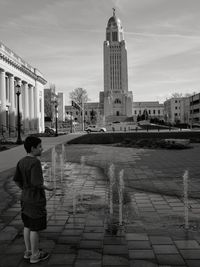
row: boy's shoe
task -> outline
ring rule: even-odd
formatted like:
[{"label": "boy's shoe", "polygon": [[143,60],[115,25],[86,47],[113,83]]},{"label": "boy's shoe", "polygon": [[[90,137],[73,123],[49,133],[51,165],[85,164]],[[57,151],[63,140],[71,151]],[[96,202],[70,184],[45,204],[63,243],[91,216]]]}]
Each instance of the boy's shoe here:
[{"label": "boy's shoe", "polygon": [[36,255],[31,255],[30,259],[30,263],[37,263],[41,261],[43,261],[49,258],[49,253],[45,252],[41,250],[40,249]]},{"label": "boy's shoe", "polygon": [[24,259],[30,259],[31,255],[32,255],[31,251],[25,251],[24,254]]}]

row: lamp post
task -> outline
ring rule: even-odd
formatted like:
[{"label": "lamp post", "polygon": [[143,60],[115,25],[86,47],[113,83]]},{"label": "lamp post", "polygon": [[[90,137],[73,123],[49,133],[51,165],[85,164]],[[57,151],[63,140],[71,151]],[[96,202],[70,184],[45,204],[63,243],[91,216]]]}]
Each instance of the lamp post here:
[{"label": "lamp post", "polygon": [[70,131],[72,134],[73,130],[73,125],[72,114],[72,110],[70,113],[70,125],[71,129]]},{"label": "lamp post", "polygon": [[16,143],[18,144],[22,144],[23,143],[21,137],[21,119],[20,114],[19,101],[19,97],[21,93],[20,91],[20,87],[21,89],[20,85],[16,85],[17,93],[16,91],[17,99],[17,139]]},{"label": "lamp post", "polygon": [[84,101],[83,94],[81,99],[82,103],[81,102],[82,106],[82,130],[84,133],[84,123],[85,118],[84,114],[85,116],[84,112],[85,114],[84,107]]},{"label": "lamp post", "polygon": [[57,111],[58,104],[56,100],[55,102],[55,127],[56,129],[55,136],[58,136],[58,117],[57,119],[58,115],[58,109]]}]

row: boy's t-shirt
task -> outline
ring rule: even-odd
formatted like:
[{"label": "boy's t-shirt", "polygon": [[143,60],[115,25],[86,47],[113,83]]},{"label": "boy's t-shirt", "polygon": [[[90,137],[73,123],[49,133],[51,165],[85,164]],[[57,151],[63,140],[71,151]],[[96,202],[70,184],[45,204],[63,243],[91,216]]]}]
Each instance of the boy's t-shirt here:
[{"label": "boy's t-shirt", "polygon": [[46,200],[45,191],[43,187],[43,181],[44,183],[42,169],[40,160],[35,157],[27,156],[26,156],[19,161],[17,165],[13,181],[14,180],[22,190],[21,198],[22,212],[28,216],[33,218],[37,218],[42,217],[46,215]]}]

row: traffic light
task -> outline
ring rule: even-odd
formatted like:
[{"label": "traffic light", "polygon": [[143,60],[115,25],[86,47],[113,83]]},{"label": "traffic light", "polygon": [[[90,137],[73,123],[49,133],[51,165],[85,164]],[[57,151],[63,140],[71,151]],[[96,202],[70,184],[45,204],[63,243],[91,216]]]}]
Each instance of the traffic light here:
[{"label": "traffic light", "polygon": [[82,109],[80,105],[76,102],[73,100],[72,101],[72,106],[77,109],[80,110]]}]

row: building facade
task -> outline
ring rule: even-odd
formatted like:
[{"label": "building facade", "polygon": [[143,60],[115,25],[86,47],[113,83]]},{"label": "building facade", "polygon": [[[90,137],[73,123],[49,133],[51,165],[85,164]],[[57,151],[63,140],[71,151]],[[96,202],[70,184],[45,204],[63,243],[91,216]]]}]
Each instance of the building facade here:
[{"label": "building facade", "polygon": [[190,109],[189,114],[190,114],[189,123],[191,126],[195,126],[195,124],[200,126],[200,93],[193,95],[189,97],[189,107]]},{"label": "building facade", "polygon": [[177,97],[179,98],[175,98],[167,99],[164,103],[164,117],[166,122],[173,124],[180,123],[184,123],[188,124],[189,123],[190,113],[189,98],[187,97]]},{"label": "building facade", "polygon": [[16,94],[17,90],[16,85],[20,86],[19,105],[20,114],[22,126],[23,133],[40,132],[44,131],[44,94],[43,90],[46,83],[46,81],[41,73],[35,68],[34,68],[27,63],[20,57],[7,47],[4,44],[0,43],[0,125],[2,132],[15,133],[17,128],[17,96]]},{"label": "building facade", "polygon": [[137,121],[137,118],[143,116],[141,115],[146,114],[146,118],[144,119],[152,119],[156,118],[160,120],[163,120],[164,118],[164,105],[160,103],[157,101],[145,101],[143,102],[133,102],[133,113],[134,121]]},{"label": "building facade", "polygon": [[115,10],[113,8],[113,15],[108,21],[106,31],[106,39],[104,42],[104,92],[101,92],[101,99],[103,96],[103,111],[106,121],[123,120],[128,117],[132,116],[132,92],[128,90],[128,76],[127,57],[127,53],[126,44],[124,38],[123,27],[122,29],[121,21],[117,18],[115,14]]}]

